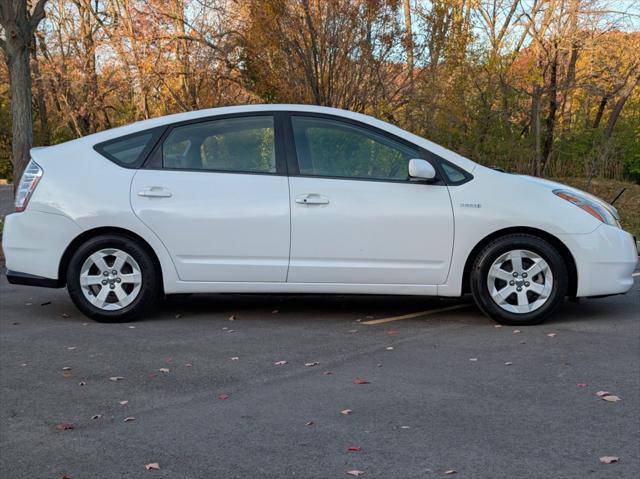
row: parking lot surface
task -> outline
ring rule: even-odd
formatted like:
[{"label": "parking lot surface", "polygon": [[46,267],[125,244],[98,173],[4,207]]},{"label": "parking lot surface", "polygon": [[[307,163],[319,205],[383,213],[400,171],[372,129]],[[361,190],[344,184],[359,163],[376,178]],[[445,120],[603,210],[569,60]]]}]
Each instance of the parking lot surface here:
[{"label": "parking lot surface", "polygon": [[[640,474],[640,281],[626,296],[566,303],[550,322],[536,327],[499,327],[470,304],[413,297],[204,295],[163,302],[151,316],[130,324],[98,324],[80,315],[63,291],[11,286],[3,276],[0,280],[0,478],[341,478],[362,470],[364,478],[419,478],[442,477],[479,478],[637,478]],[[602,390],[622,399],[612,402],[596,395]],[[618,463],[601,464],[602,456],[619,456]],[[148,470],[144,466],[155,463],[160,468]],[[412,314],[435,309],[430,315]]]}]

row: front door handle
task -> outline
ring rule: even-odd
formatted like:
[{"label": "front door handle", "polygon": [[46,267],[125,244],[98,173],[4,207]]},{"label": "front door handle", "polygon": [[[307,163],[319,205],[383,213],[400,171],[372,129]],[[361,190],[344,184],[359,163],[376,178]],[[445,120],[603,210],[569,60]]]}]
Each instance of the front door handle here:
[{"label": "front door handle", "polygon": [[324,205],[329,204],[329,200],[327,197],[317,194],[303,194],[305,195],[300,195],[296,197],[295,202],[299,204],[308,205]]},{"label": "front door handle", "polygon": [[167,198],[172,196],[172,194],[167,188],[156,186],[151,187],[138,191],[138,196],[145,197],[150,197]]}]

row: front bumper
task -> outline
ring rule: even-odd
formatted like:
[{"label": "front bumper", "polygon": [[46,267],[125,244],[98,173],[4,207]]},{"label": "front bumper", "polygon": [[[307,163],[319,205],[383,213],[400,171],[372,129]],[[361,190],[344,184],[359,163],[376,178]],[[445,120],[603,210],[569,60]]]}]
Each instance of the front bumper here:
[{"label": "front bumper", "polygon": [[638,262],[638,251],[634,237],[630,234],[621,229],[602,224],[593,233],[577,235],[566,235],[560,236],[573,255],[576,265],[578,281],[576,297],[580,297],[612,295],[625,293],[630,290],[633,285],[633,274]]}]

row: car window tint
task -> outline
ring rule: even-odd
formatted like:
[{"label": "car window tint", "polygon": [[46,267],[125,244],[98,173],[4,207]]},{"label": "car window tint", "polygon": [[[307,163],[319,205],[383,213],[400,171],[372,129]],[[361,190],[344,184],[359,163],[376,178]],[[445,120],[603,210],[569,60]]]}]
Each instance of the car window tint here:
[{"label": "car window tint", "polygon": [[420,157],[418,151],[400,144],[372,131],[343,122],[321,118],[293,116],[292,123],[300,173],[302,175],[380,179],[404,181],[408,179],[408,163],[410,159]]},{"label": "car window tint", "polygon": [[173,128],[162,145],[163,168],[247,172],[276,173],[274,135],[274,122],[272,116],[259,116],[213,120]]},{"label": "car window tint", "polygon": [[126,138],[112,140],[99,145],[99,151],[105,154],[113,160],[125,166],[131,166],[137,163],[148,144],[154,136],[154,131],[148,131],[142,133],[125,137]]},{"label": "car window tint", "polygon": [[462,171],[457,168],[453,166],[443,162],[441,165],[444,172],[446,176],[450,183],[460,183],[466,179],[466,175]]}]

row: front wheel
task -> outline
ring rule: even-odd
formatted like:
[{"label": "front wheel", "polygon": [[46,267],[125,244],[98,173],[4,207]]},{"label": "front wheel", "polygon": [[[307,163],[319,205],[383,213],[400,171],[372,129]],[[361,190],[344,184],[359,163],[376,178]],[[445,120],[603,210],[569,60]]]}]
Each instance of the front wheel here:
[{"label": "front wheel", "polygon": [[551,244],[541,238],[527,234],[511,234],[495,240],[485,247],[476,258],[471,273],[471,288],[475,301],[482,310],[499,323],[510,325],[530,325],[542,323],[559,306],[566,294],[568,286],[568,273],[563,258]]},{"label": "front wheel", "polygon": [[120,235],[103,235],[88,240],[78,248],[71,258],[67,270],[67,288],[72,301],[84,314],[100,322],[124,322],[132,320],[150,308],[157,298],[160,288],[160,284],[154,263],[148,252],[136,241]]}]

